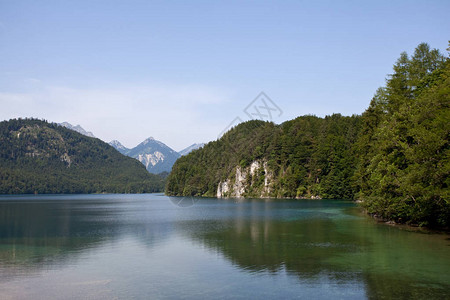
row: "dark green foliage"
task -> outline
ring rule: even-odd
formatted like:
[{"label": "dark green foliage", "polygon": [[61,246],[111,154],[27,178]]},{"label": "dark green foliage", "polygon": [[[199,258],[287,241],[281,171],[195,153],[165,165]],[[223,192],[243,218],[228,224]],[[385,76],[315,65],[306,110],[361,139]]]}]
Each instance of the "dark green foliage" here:
[{"label": "dark green foliage", "polygon": [[162,191],[164,187],[164,178],[148,173],[143,165],[138,161],[120,154],[112,147],[98,139],[87,137],[64,127],[34,119],[15,119],[8,121],[0,122],[0,194],[45,193],[131,193],[154,192]]},{"label": "dark green foliage", "polygon": [[387,81],[386,88],[380,89],[370,106],[363,115],[363,130],[357,146],[360,159],[358,170],[355,177],[358,181],[359,197],[363,202],[363,206],[371,213],[386,219],[415,224],[441,227],[450,225],[450,205],[449,182],[450,165],[449,161],[450,105],[450,62],[442,57],[437,50],[430,50],[427,44],[420,44],[411,59],[404,52],[394,67],[394,72]]},{"label": "dark green foliage", "polygon": [[237,167],[246,168],[254,161],[265,162],[271,175],[270,194],[263,194],[264,174],[260,172],[246,178],[244,197],[307,197],[316,196],[327,198],[359,199],[368,212],[383,218],[399,222],[438,227],[450,227],[450,153],[449,149],[450,121],[450,60],[441,55],[438,50],[431,50],[427,44],[420,44],[411,58],[403,52],[394,67],[394,73],[388,78],[386,87],[378,89],[367,110],[360,116],[344,117],[338,114],[321,118],[313,116],[304,116],[280,125],[258,121],[250,121],[239,125],[228,132],[219,140],[208,144],[203,148],[179,159],[167,181],[166,192],[171,195],[196,195],[215,196],[219,182],[229,179],[234,182]]},{"label": "dark green foliage", "polygon": [[[171,195],[196,195],[215,196],[217,189],[218,183],[234,176],[236,165],[246,169],[253,161],[262,161],[267,162],[268,168],[272,174],[271,191],[268,196],[275,197],[303,197],[320,196],[330,198],[341,198],[352,199],[354,194],[350,178],[355,166],[355,160],[352,154],[352,145],[356,140],[359,121],[359,116],[346,117],[336,114],[323,119],[313,116],[304,116],[277,126],[270,122],[250,121],[239,125],[228,132],[219,140],[208,144],[201,149],[179,159],[174,166],[167,183],[167,193]],[[260,197],[264,181],[264,171],[261,167],[256,174],[248,178],[246,196]]]}]

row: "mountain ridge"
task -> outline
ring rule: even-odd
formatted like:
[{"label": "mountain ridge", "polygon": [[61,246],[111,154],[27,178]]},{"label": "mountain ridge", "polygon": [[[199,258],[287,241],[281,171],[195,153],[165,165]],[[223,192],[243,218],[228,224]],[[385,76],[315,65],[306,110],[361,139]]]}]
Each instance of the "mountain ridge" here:
[{"label": "mountain ridge", "polygon": [[157,174],[165,172],[170,172],[174,163],[180,156],[180,154],[162,142],[157,140],[152,137],[149,137],[143,141],[133,148],[130,149],[123,146],[120,142],[116,140],[109,142],[110,145],[123,154],[136,159],[140,161],[146,168],[150,173]]},{"label": "mountain ridge", "polygon": [[119,153],[112,147],[99,139],[86,136],[64,126],[35,119],[10,119],[12,120],[0,122],[0,194],[37,193],[127,193],[158,192],[164,190],[164,181],[161,177],[148,173],[142,164],[133,159]]},{"label": "mountain ridge", "polygon": [[130,150],[131,149],[129,149],[124,146],[117,140],[113,140],[108,143],[109,144],[121,153],[124,154]]},{"label": "mountain ridge", "polygon": [[86,131],[84,128],[79,125],[79,124],[75,126],[71,124],[68,122],[57,123],[60,125],[72,130],[76,131],[76,132],[80,133],[89,137],[96,138],[96,136],[91,132]]},{"label": "mountain ridge", "polygon": [[195,143],[191,145],[178,152],[181,156],[184,156],[195,150],[202,148],[204,145],[205,147],[205,143]]},{"label": "mountain ridge", "polygon": [[[150,136],[133,148],[127,148],[119,140],[113,140],[107,143],[114,147],[120,153],[139,160],[146,168],[150,173],[157,174],[165,172],[170,172],[173,165],[178,158],[204,146],[204,143],[195,143],[178,152],[174,150],[161,141],[155,139],[154,137]],[[84,129],[80,124],[75,126],[67,122],[58,123],[58,124],[72,130],[84,135],[95,138],[93,133]]]}]

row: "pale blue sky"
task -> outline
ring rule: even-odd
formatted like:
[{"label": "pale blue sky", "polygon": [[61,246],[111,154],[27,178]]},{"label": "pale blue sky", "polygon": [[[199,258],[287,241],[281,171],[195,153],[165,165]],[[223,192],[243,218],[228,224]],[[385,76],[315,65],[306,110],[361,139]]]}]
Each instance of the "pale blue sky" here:
[{"label": "pale blue sky", "polygon": [[283,111],[282,116],[274,121],[279,122],[306,114],[324,115],[338,112],[347,115],[363,113],[376,89],[381,85],[402,51],[412,52],[419,43],[426,42],[445,53],[450,35],[450,1],[134,1],[0,1],[0,120],[16,117],[36,117],[58,122],[66,121],[80,125],[106,141],[116,138],[130,148],[151,135],[179,151],[192,143],[213,140],[236,116],[245,119],[244,108],[263,90]]}]

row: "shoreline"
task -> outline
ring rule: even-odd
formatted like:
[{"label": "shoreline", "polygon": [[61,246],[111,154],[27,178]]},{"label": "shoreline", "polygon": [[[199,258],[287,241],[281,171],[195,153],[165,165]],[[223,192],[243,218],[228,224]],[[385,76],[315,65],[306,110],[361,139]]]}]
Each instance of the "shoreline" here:
[{"label": "shoreline", "polygon": [[450,235],[450,228],[433,228],[424,226],[420,226],[416,224],[413,224],[399,223],[392,220],[387,219],[380,217],[375,214],[371,214],[367,212],[364,208],[360,207],[363,214],[370,217],[374,220],[379,224],[381,224],[398,228],[404,230],[421,233],[428,234],[437,234]]}]

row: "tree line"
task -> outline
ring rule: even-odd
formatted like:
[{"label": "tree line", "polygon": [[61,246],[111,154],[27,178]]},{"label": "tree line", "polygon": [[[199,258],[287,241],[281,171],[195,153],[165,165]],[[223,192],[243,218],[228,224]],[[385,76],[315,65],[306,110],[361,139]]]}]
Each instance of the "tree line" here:
[{"label": "tree line", "polygon": [[15,119],[7,121],[0,122],[0,194],[61,193],[131,193],[160,192],[164,190],[165,178],[149,173],[139,161],[122,155],[109,145],[98,139],[88,137],[59,125],[36,119]]},{"label": "tree line", "polygon": [[[415,50],[412,57],[403,52],[393,68],[393,73],[388,76],[385,86],[378,89],[363,115],[344,116],[336,114],[322,118],[314,116],[304,116],[276,125],[270,122],[256,121],[245,122],[233,128],[220,139],[212,142],[186,156],[180,158],[175,164],[167,181],[166,193],[170,195],[215,196],[219,182],[229,179],[234,180],[236,167],[246,168],[253,161],[265,161],[271,177],[270,197],[278,198],[285,197],[292,198],[315,197],[361,200],[361,204],[369,213],[398,222],[441,227],[450,225],[449,175],[450,171],[449,133],[450,129],[450,60],[435,49],[430,49],[428,44],[422,43]],[[260,171],[247,179],[244,197],[261,197],[264,184],[264,171]]]}]

